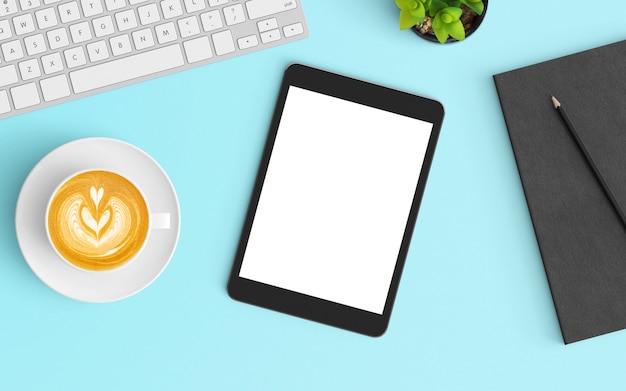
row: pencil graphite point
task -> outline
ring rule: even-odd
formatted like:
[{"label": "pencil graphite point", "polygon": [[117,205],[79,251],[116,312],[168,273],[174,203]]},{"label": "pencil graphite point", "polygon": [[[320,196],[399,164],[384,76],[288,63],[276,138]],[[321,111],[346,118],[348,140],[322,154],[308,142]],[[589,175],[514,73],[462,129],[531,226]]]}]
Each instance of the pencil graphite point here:
[{"label": "pencil graphite point", "polygon": [[551,96],[552,102],[554,106],[555,109],[559,108],[561,105],[559,101],[553,96]]}]

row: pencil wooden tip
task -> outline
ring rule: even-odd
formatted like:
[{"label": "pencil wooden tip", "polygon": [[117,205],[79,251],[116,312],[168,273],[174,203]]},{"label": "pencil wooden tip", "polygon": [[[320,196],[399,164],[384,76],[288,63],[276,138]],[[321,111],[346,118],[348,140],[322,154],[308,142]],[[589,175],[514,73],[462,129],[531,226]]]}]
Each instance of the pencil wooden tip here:
[{"label": "pencil wooden tip", "polygon": [[551,99],[555,109],[558,109],[561,105],[559,101],[553,96],[551,96]]}]

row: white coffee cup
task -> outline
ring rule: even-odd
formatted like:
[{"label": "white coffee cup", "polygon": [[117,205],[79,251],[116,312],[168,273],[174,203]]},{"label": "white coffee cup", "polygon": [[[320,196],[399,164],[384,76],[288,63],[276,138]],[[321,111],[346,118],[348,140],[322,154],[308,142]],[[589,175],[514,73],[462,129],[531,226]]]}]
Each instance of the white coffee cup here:
[{"label": "white coffee cup", "polygon": [[57,254],[68,264],[82,270],[97,272],[114,270],[127,265],[138,257],[145,246],[153,229],[170,229],[170,213],[155,213],[151,211],[148,201],[138,186],[129,178],[120,173],[101,169],[90,169],[74,173],[60,183],[49,198],[45,218],[45,226],[49,242]]}]

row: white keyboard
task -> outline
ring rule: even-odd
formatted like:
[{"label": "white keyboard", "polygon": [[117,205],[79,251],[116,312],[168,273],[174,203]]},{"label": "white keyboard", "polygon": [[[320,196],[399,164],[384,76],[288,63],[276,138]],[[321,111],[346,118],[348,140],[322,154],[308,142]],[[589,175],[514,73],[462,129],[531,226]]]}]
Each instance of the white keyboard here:
[{"label": "white keyboard", "polygon": [[0,0],[0,119],[153,78],[308,37],[308,30],[300,0],[12,0]]}]

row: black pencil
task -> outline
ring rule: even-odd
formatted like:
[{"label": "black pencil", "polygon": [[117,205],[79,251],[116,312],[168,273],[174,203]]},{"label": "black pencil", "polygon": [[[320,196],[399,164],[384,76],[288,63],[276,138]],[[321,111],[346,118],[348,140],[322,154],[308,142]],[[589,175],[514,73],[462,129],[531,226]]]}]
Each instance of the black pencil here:
[{"label": "black pencil", "polygon": [[626,229],[626,217],[620,207],[590,155],[586,149],[579,136],[569,119],[560,102],[553,96],[551,98],[555,109],[556,109],[569,132],[575,141],[579,149],[582,153],[588,165],[592,170],[596,178],[624,226]]}]

